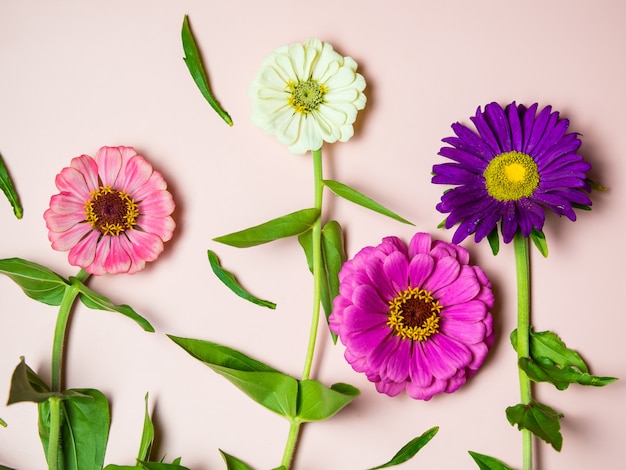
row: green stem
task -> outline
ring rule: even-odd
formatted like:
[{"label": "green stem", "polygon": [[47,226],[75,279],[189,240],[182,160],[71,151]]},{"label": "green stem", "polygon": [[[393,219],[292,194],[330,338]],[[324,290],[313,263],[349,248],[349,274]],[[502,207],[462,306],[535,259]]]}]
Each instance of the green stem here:
[{"label": "green stem", "polygon": [[[73,304],[79,293],[78,289],[72,285],[68,285],[65,290],[60,306],[54,333],[51,366],[51,390],[54,392],[62,392],[62,373],[65,338]],[[61,407],[60,398],[56,397],[49,398],[50,412],[50,430],[48,442],[47,458],[49,470],[56,470],[58,466],[58,459],[59,443],[61,424]],[[76,276],[82,283],[90,276],[82,268]]]},{"label": "green stem", "polygon": [[[310,378],[319,324],[321,300],[321,288],[323,268],[321,240],[323,189],[322,153],[320,149],[312,152],[312,156],[314,168],[314,207],[318,209],[319,215],[312,227],[312,254],[313,276],[313,307],[308,344],[302,376],[302,380],[307,380]],[[290,421],[290,428],[281,464],[287,469],[289,469],[293,456],[297,442],[300,429],[302,423],[297,419]]]},{"label": "green stem", "polygon": [[[514,238],[514,249],[516,265],[517,287],[517,306],[518,310],[517,323],[517,351],[518,359],[530,357],[530,273],[529,242],[528,238],[523,237],[518,230]],[[532,446],[533,442],[532,437],[532,433],[526,429],[522,429],[523,457],[523,470],[531,470],[533,466]],[[531,383],[526,373],[519,367],[519,376],[521,404],[526,405],[530,404],[532,400]]]}]

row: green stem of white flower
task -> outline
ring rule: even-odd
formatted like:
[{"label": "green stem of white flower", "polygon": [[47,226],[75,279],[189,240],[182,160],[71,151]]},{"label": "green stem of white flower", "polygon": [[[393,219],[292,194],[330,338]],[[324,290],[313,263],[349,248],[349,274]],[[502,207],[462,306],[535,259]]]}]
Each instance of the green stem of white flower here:
[{"label": "green stem of white flower", "polygon": [[[322,218],[323,186],[322,157],[321,149],[312,152],[312,156],[314,168],[314,206],[318,211],[319,215],[312,227],[312,254],[313,278],[313,307],[308,344],[302,376],[302,380],[307,380],[310,378],[319,324],[321,300],[322,266],[322,253],[321,240]],[[296,446],[300,429],[302,422],[296,418],[290,421],[290,427],[281,465],[289,469]]]},{"label": "green stem of white flower", "polygon": [[[54,392],[62,392],[62,376],[63,362],[65,339],[70,316],[73,305],[79,293],[78,289],[74,286],[68,285],[65,291],[60,305],[54,332],[51,366],[51,390]],[[56,397],[49,398],[50,412],[50,428],[47,453],[47,458],[49,470],[56,470],[58,467],[58,458],[61,421],[61,407],[60,398]],[[76,276],[81,282],[85,281],[89,276],[82,268]]]},{"label": "green stem of white flower", "polygon": [[[517,353],[518,359],[530,357],[530,273],[529,242],[528,238],[523,237],[519,230],[514,237],[514,249],[516,265],[517,287],[517,306],[518,310],[517,323]],[[533,444],[532,433],[526,429],[522,429],[523,455],[523,470],[531,470],[533,466]],[[519,376],[521,404],[526,405],[530,404],[532,399],[531,383],[526,373],[519,367]]]}]

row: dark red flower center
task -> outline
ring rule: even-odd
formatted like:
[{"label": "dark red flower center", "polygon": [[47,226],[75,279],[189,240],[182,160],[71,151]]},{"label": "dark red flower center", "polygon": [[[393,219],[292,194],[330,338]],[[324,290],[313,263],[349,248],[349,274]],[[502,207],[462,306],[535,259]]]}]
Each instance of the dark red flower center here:
[{"label": "dark red flower center", "polygon": [[411,339],[417,341],[424,341],[433,334],[439,331],[439,315],[442,308],[438,301],[434,300],[431,293],[423,289],[415,288],[410,288],[398,294],[393,300],[389,302],[390,310],[387,325],[393,329],[396,335],[400,336],[405,339]]},{"label": "dark red flower center", "polygon": [[129,195],[123,191],[113,189],[109,186],[101,186],[98,190],[93,192],[90,199],[85,205],[86,221],[95,229],[99,231],[104,235],[118,236],[122,233],[135,227],[137,218],[139,215],[137,205]]}]

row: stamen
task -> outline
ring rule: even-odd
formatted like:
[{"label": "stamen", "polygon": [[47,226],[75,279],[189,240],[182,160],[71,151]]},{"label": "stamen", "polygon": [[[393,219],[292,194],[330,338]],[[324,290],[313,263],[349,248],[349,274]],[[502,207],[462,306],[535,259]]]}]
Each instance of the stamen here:
[{"label": "stamen", "polygon": [[394,299],[389,302],[390,310],[387,325],[394,330],[396,335],[406,339],[410,339],[414,341],[423,341],[435,333],[439,331],[439,317],[442,307],[438,301],[434,300],[431,293],[423,289],[415,288],[410,288],[397,295]]},{"label": "stamen", "polygon": [[531,156],[517,151],[511,151],[496,156],[491,161],[483,173],[487,190],[490,196],[500,201],[518,200],[524,197],[528,197],[532,196],[540,181],[537,165]]},{"label": "stamen", "polygon": [[307,114],[312,111],[317,110],[324,101],[324,96],[328,91],[327,87],[314,80],[310,79],[309,80],[296,82],[290,81],[287,84],[287,90],[290,94],[288,102],[296,111],[302,114]]},{"label": "stamen", "polygon": [[139,215],[138,206],[130,196],[126,192],[113,189],[109,186],[100,186],[98,189],[91,192],[90,199],[86,202],[84,207],[85,213],[85,221],[104,235],[118,236],[127,230],[131,230],[136,226],[136,222]]}]

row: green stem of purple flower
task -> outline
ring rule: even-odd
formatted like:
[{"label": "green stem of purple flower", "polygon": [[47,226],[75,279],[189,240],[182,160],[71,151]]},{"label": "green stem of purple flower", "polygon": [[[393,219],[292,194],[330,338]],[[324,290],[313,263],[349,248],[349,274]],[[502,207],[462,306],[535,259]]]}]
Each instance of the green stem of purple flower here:
[{"label": "green stem of purple flower", "polygon": [[[530,271],[529,242],[528,238],[523,237],[520,231],[518,230],[513,240],[516,265],[517,287],[517,350],[518,360],[526,357],[530,357]],[[526,429],[522,429],[523,453],[523,470],[531,470],[533,466],[532,446],[533,442],[532,437],[532,433]],[[526,405],[531,403],[532,397],[531,385],[530,380],[525,372],[519,367],[519,375],[521,404]]]}]

